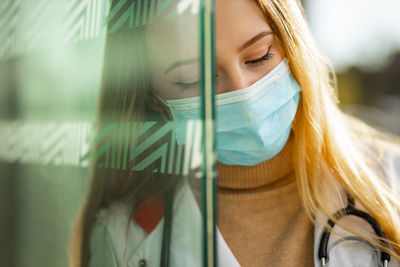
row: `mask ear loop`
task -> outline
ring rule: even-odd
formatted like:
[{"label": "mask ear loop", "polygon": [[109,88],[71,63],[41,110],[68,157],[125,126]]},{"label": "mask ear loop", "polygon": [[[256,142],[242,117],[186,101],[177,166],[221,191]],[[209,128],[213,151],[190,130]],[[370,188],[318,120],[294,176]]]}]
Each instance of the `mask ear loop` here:
[{"label": "mask ear loop", "polygon": [[[149,106],[155,110],[163,112],[163,114],[166,114],[168,118],[168,120],[172,121],[173,119],[169,104],[156,93],[152,90],[150,90],[149,101]],[[161,109],[159,108],[160,106],[161,108]]]}]

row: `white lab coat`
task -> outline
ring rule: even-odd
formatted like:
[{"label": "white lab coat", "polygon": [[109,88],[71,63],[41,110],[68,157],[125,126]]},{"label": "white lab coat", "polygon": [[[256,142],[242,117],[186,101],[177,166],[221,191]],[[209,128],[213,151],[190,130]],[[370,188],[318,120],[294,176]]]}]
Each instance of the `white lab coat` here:
[{"label": "white lab coat", "polygon": [[[160,258],[163,224],[165,219],[162,219],[150,234],[146,232],[130,218],[130,207],[118,201],[106,209],[101,210],[98,214],[96,223],[93,229],[91,240],[91,254],[90,267],[134,267],[138,266],[155,267],[160,266]],[[202,255],[202,222],[201,213],[187,180],[183,179],[175,194],[173,209],[173,220],[170,253],[170,267],[192,267],[203,266]],[[367,244],[358,240],[350,240],[344,241],[331,233],[328,245],[329,261],[328,266],[337,267],[357,266],[361,267],[378,266],[378,254]],[[400,152],[387,147],[383,155],[388,168],[387,176],[389,185],[395,186],[395,182],[400,180]],[[217,258],[219,267],[235,267],[240,265],[226,243],[217,226]],[[314,235],[314,266],[321,266],[318,257],[318,247],[326,218],[319,211],[320,219],[316,221]],[[345,234],[347,238],[352,239],[351,234],[335,225],[335,230]],[[392,257],[389,267],[400,267],[399,262]],[[366,222],[361,221],[357,224],[364,229],[372,230]],[[352,216],[347,216],[350,220],[359,218]],[[129,222],[129,232],[125,231]]]}]

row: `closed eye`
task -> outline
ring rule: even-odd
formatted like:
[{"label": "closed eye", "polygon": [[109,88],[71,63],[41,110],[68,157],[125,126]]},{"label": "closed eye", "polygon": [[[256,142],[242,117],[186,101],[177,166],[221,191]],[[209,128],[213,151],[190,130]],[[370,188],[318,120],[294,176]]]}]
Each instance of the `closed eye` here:
[{"label": "closed eye", "polygon": [[197,81],[192,83],[187,83],[177,82],[173,84],[175,84],[179,86],[180,86],[180,90],[183,91],[188,89],[197,87],[199,84],[199,82]]},{"label": "closed eye", "polygon": [[267,60],[271,59],[273,55],[270,51],[270,50],[272,46],[272,44],[268,49],[266,54],[260,58],[259,58],[255,60],[245,62],[251,64],[256,64],[261,62]]}]

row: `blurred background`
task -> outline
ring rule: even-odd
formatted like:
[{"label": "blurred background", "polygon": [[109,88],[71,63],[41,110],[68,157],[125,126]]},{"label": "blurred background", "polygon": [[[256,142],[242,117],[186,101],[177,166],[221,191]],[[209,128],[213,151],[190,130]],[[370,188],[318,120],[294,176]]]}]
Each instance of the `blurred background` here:
[{"label": "blurred background", "polygon": [[399,135],[400,131],[400,17],[398,13],[400,9],[400,1],[396,0],[377,1],[371,0],[331,0],[327,1],[311,0],[303,0],[306,13],[315,37],[323,50],[333,62],[337,72],[339,97],[343,110],[363,119],[368,123],[383,130]]}]

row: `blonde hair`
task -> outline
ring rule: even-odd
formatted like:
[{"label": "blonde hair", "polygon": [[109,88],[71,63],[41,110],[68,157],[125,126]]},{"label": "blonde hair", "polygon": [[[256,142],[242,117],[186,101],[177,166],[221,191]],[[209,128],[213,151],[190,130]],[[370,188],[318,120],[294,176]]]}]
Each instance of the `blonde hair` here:
[{"label": "blonde hair", "polygon": [[[400,261],[400,219],[399,215],[400,207],[400,201],[394,193],[370,167],[362,150],[363,142],[381,138],[385,136],[362,122],[341,112],[337,105],[338,100],[335,95],[336,81],[332,66],[317,46],[304,19],[304,11],[299,0],[256,0],[265,15],[267,20],[282,44],[292,72],[302,89],[302,97],[293,126],[293,130],[295,134],[295,144],[294,165],[299,192],[305,210],[311,219],[315,221],[318,208],[334,222],[354,234],[364,238],[393,256]],[[377,242],[377,236],[365,233],[359,233],[342,224],[333,217],[329,201],[324,195],[322,188],[327,181],[317,173],[325,164],[328,168],[338,183],[364,207],[380,224],[386,236],[388,242],[396,251],[390,251]]]}]

